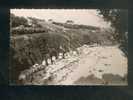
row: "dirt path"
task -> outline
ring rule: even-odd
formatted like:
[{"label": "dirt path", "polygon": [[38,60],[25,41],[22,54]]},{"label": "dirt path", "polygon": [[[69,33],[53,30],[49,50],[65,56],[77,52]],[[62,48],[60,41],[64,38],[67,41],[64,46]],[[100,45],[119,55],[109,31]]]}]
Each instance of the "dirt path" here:
[{"label": "dirt path", "polygon": [[[45,83],[49,85],[72,85],[76,84],[81,85],[97,85],[104,84],[105,80],[109,82],[107,83],[111,82],[111,84],[118,85],[124,83],[124,86],[127,82],[123,78],[127,73],[127,58],[125,57],[124,56],[122,51],[116,46],[107,46],[103,47],[99,46],[93,47],[88,46],[84,46],[79,48],[78,48],[80,55],[71,55],[65,59],[59,60],[53,65],[49,65],[46,69],[47,74],[43,74],[43,71],[41,71],[37,72],[34,76],[35,77],[32,83],[35,84],[41,85],[45,85]],[[44,80],[46,76],[49,76],[51,78],[48,80]],[[39,77],[39,78],[36,77],[40,76]]]},{"label": "dirt path", "polygon": [[[104,74],[107,74],[118,75],[122,77],[127,74],[127,59],[123,56],[121,55],[123,54],[118,48],[114,47],[96,47],[92,48],[89,48],[89,50],[87,50],[91,52],[86,52],[84,55],[83,54],[79,61],[76,69],[75,69],[73,73],[69,74],[68,78],[64,81],[61,82],[61,84],[65,85],[74,84],[75,82],[76,81],[81,78],[85,78],[89,76],[89,75],[93,75],[96,77],[94,78],[102,79]],[[114,81],[120,81],[118,80],[111,80]],[[93,82],[92,86],[94,84]],[[73,66],[75,66],[74,64]],[[95,84],[97,84],[96,82]]]}]

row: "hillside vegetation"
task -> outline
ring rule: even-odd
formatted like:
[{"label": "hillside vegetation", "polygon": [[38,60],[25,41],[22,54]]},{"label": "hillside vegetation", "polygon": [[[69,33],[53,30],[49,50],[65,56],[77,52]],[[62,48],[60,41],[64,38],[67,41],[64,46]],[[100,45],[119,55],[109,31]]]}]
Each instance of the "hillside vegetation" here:
[{"label": "hillside vegetation", "polygon": [[[21,71],[28,68],[37,63],[41,64],[43,60],[51,59],[52,56],[55,56],[58,60],[58,56],[60,52],[65,53],[69,51],[76,51],[76,48],[80,47],[85,44],[90,45],[94,44],[103,45],[112,45],[116,43],[116,42],[113,37],[111,32],[103,30],[97,27],[91,26],[79,25],[63,23],[52,22],[48,22],[33,18],[28,18],[26,19],[22,18],[24,24],[21,22],[20,25],[18,23],[14,25],[13,23],[15,16],[13,16],[11,20],[11,28],[10,52],[10,71],[10,77],[12,81],[11,83],[16,83],[19,75]],[[16,17],[21,21],[21,18]]]}]

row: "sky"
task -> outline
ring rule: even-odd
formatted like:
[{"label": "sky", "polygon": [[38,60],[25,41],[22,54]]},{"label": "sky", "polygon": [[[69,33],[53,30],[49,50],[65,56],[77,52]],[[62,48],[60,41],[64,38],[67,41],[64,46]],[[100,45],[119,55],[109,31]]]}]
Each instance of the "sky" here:
[{"label": "sky", "polygon": [[9,11],[17,16],[30,17],[34,17],[36,18],[48,20],[49,19],[53,19],[53,21],[60,22],[66,22],[66,20],[73,20],[75,24],[77,24],[90,25],[99,27],[103,27],[105,28],[111,26],[106,22],[104,21],[102,17],[98,16],[98,14],[96,10],[97,9],[12,9]]}]

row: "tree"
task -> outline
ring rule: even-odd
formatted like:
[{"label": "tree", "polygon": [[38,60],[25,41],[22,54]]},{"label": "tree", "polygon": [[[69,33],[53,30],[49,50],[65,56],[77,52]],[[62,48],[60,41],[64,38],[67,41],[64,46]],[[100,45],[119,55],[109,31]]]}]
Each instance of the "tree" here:
[{"label": "tree", "polygon": [[16,27],[21,25],[25,25],[24,26],[28,25],[28,23],[27,19],[23,18],[25,17],[20,17],[16,16],[13,14],[11,14],[10,17],[10,26],[12,27]]},{"label": "tree", "polygon": [[104,18],[104,20],[111,23],[111,27],[114,28],[114,36],[115,40],[116,40],[120,43],[120,47],[123,47],[121,48],[125,50],[124,51],[127,55],[127,45],[128,37],[127,39],[128,27],[128,12],[127,10],[113,9],[100,9],[99,11],[98,9],[98,13]]},{"label": "tree", "polygon": [[49,20],[47,21],[52,23],[53,21],[53,19],[47,19]]},{"label": "tree", "polygon": [[72,20],[67,20],[66,23],[69,24],[73,24],[75,22]]},{"label": "tree", "polygon": [[45,20],[41,20],[37,18],[32,17],[28,17],[28,19],[30,19],[33,27],[40,28],[42,28],[42,25],[39,24],[39,21],[43,21]]}]

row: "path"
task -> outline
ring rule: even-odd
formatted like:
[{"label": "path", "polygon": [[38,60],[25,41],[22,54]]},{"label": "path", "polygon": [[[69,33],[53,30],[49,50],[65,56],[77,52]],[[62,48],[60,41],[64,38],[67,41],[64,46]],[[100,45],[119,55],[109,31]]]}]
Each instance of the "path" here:
[{"label": "path", "polygon": [[[34,76],[33,84],[44,85],[46,80],[44,80],[46,76],[50,76],[51,77],[47,82],[48,85],[67,85],[82,84],[82,82],[80,82],[76,83],[76,81],[84,79],[89,77],[89,79],[86,79],[90,81],[86,83],[84,82],[83,84],[87,84],[91,85],[95,84],[98,85],[102,84],[103,80],[103,76],[104,74],[106,79],[106,76],[108,81],[110,79],[111,80],[116,82],[113,84],[117,83],[117,85],[122,83],[123,81],[124,85],[126,82],[122,80],[125,75],[127,75],[127,59],[124,55],[122,51],[116,46],[98,46],[92,47],[85,45],[79,48],[78,49],[80,53],[80,55],[71,55],[65,59],[59,60],[53,65],[51,65],[47,66],[46,71],[48,73],[44,74],[43,75],[43,71],[41,71],[37,72]],[[94,82],[94,77],[97,80],[95,81]],[[89,75],[90,76],[92,77],[90,79]],[[121,77],[121,81],[120,79]],[[91,81],[92,79],[92,83]],[[109,76],[109,79],[108,78]]]}]

